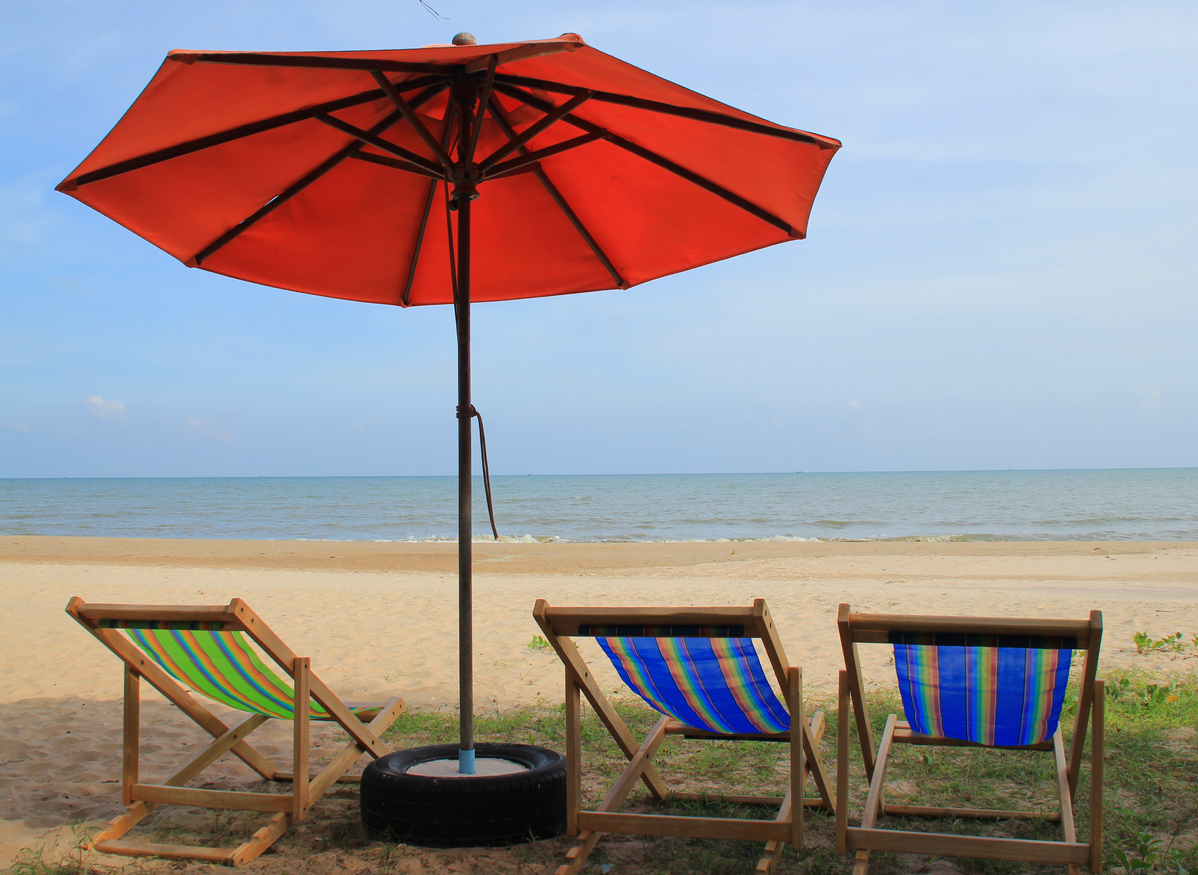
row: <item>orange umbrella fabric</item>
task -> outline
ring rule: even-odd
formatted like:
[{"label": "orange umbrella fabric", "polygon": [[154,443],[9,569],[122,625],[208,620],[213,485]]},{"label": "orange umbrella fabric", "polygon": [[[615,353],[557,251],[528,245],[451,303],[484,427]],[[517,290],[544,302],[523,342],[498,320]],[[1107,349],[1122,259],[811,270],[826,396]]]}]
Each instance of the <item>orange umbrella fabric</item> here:
[{"label": "orange umbrella fabric", "polygon": [[[455,153],[453,78],[466,74],[485,84],[491,59],[497,59],[474,154],[481,197],[474,206],[472,301],[494,301],[625,287],[805,235],[811,205],[839,141],[766,122],[620,61],[569,33],[556,40],[388,51],[299,53],[171,52],[133,106],[87,159],[58,187],[191,266],[262,284],[331,297],[404,306],[453,302],[444,192],[436,184],[447,175],[437,153]],[[410,122],[396,94],[433,141]]]}]

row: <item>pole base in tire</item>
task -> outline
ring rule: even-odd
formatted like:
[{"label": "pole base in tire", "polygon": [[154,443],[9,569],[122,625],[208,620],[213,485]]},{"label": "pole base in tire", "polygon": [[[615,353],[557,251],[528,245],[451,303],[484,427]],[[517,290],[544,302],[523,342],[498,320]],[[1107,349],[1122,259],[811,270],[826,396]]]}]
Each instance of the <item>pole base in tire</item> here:
[{"label": "pole base in tire", "polygon": [[554,837],[564,833],[566,818],[566,772],[564,756],[553,750],[531,745],[482,743],[476,745],[477,772],[467,776],[455,771],[459,751],[456,745],[435,745],[396,752],[378,759],[364,770],[360,786],[362,823],[368,835],[373,839],[433,847],[462,847],[507,845]]}]

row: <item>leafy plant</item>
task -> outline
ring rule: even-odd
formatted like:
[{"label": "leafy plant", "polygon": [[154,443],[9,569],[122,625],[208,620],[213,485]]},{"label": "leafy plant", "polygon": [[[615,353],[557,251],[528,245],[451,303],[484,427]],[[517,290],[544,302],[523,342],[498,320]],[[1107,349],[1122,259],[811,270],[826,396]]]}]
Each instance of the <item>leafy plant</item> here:
[{"label": "leafy plant", "polygon": [[1138,632],[1133,634],[1132,639],[1136,646],[1136,654],[1145,654],[1155,652],[1184,652],[1188,650],[1198,650],[1198,635],[1195,635],[1189,644],[1185,643],[1181,631],[1171,635],[1165,635],[1158,639],[1154,639],[1145,632]]},{"label": "leafy plant", "polygon": [[552,651],[552,645],[544,638],[536,634],[527,645],[527,648],[531,651]]},{"label": "leafy plant", "polygon": [[1161,870],[1167,872],[1175,872],[1179,875],[1198,875],[1198,866],[1187,859],[1187,853],[1171,845],[1163,847],[1162,839],[1148,832],[1136,832],[1133,836],[1133,846],[1130,851],[1118,849],[1113,850],[1108,861],[1111,865],[1122,868],[1128,873],[1148,872]]}]

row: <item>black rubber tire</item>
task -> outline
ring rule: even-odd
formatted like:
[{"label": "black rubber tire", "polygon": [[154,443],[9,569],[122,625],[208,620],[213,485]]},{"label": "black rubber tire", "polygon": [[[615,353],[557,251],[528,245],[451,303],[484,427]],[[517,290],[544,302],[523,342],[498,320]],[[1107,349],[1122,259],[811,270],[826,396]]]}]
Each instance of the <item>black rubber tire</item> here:
[{"label": "black rubber tire", "polygon": [[408,749],[379,758],[364,769],[359,790],[362,823],[370,838],[434,847],[498,846],[556,837],[564,832],[566,820],[566,766],[564,757],[555,751],[532,745],[483,743],[475,746],[477,758],[502,758],[528,767],[526,771],[504,775],[441,778],[407,774],[417,764],[440,759],[457,760],[459,746],[451,744]]}]

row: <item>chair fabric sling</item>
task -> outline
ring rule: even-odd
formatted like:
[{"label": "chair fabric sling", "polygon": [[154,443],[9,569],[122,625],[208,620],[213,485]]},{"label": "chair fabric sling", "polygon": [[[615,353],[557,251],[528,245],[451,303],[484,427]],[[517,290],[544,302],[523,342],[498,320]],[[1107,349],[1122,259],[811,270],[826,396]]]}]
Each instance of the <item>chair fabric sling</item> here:
[{"label": "chair fabric sling", "polygon": [[[871,850],[1065,864],[1072,875],[1084,864],[1097,874],[1102,868],[1104,722],[1104,685],[1096,677],[1102,630],[1101,612],[1093,610],[1087,620],[858,614],[842,603],[837,617],[846,669],[840,673],[836,832],[837,848],[841,853],[856,852],[854,875],[866,875]],[[968,809],[909,804],[887,798],[883,784],[895,744],[986,747],[1048,753],[1054,757],[1059,811]],[[965,818],[1043,820],[1059,822],[1062,840],[1052,841],[882,828],[877,822],[886,816],[948,818],[958,823]],[[907,723],[890,714],[876,745],[864,695],[864,682],[858,648],[862,644],[888,644],[893,646],[895,673]],[[849,726],[855,722],[869,788],[859,828],[848,826]],[[1079,843],[1073,814],[1088,729],[1090,733],[1090,836]],[[1060,722],[1075,650],[1084,651],[1077,701],[1077,713],[1067,753]]]},{"label": "chair fabric sling", "polygon": [[[136,646],[148,655],[175,679],[208,697],[238,710],[286,720],[294,720],[294,687],[281,679],[263,661],[242,632],[205,629],[162,628],[160,624],[117,622],[106,628],[122,628]],[[322,705],[309,699],[309,718],[324,722],[333,719]],[[351,712],[368,711],[370,706],[350,707]]]},{"label": "chair fabric sling", "polygon": [[767,681],[751,638],[689,638],[597,637],[598,642],[625,683],[654,709],[686,725],[724,734],[783,733],[790,728],[790,716]]},{"label": "chair fabric sling", "polygon": [[891,634],[898,685],[908,723],[912,731],[991,746],[1014,747],[1033,745],[1051,739],[1057,728],[1067,686],[1074,642],[1067,648],[1029,648],[1015,636],[1002,636],[1012,640],[1000,641],[971,635],[976,640],[945,644],[920,641],[932,636],[897,633]]},{"label": "chair fabric sling", "polygon": [[[603,833],[686,836],[762,841],[766,844],[756,872],[769,873],[787,844],[802,846],[804,806],[820,806],[832,811],[836,806],[819,747],[825,724],[822,711],[807,720],[802,704],[801,671],[788,664],[764,600],[757,599],[751,608],[553,608],[539,599],[533,615],[566,668],[568,831],[579,838],[556,875],[572,875],[581,869]],[[790,743],[790,771],[785,797],[727,796],[669,790],[651,761],[654,754],[670,734],[699,739],[739,739]],[[629,762],[596,810],[582,810],[582,755],[580,701],[585,696]],[[594,638],[624,683],[662,716],[643,741],[636,739],[603,693],[572,638]],[[630,813],[619,811],[636,782],[642,782],[655,800],[723,801],[735,804],[776,806],[777,818],[770,820]],[[756,649],[759,640],[783,696],[776,694]],[[818,796],[804,798],[808,775],[814,779]]]},{"label": "chair fabric sling", "polygon": [[[91,604],[73,597],[66,612],[124,662],[122,801],[127,809],[92,837],[89,845],[99,852],[131,856],[150,856],[241,865],[259,856],[293,824],[306,818],[313,803],[336,782],[355,780],[344,773],[364,754],[377,758],[391,751],[378,737],[403,712],[403,699],[373,705],[347,706],[311,671],[311,660],[297,655],[239,598],[226,605],[176,606],[165,605]],[[158,805],[164,804],[273,813],[273,817],[246,841],[231,849],[149,842],[123,838]],[[145,680],[213,737],[211,742],[164,779],[152,784],[141,776],[140,685]],[[290,782],[290,793],[218,790],[187,785],[221,757],[231,752],[267,781]],[[272,717],[292,722],[293,752],[287,768],[276,765],[250,744],[246,737]],[[308,726],[313,720],[336,722],[350,739],[315,776],[310,773],[311,740]],[[191,695],[192,691],[246,714],[230,726]]]}]

